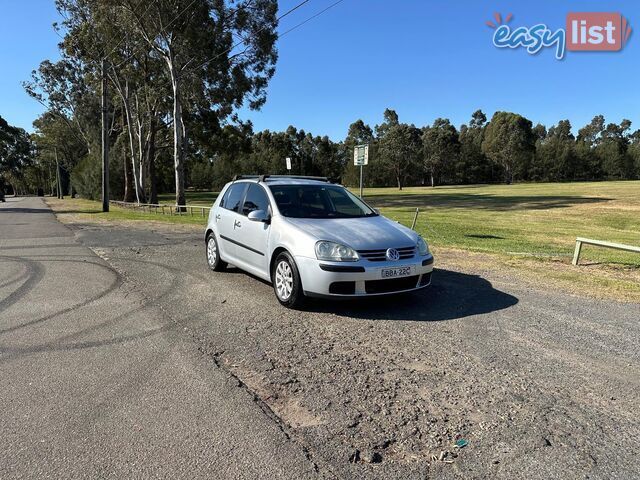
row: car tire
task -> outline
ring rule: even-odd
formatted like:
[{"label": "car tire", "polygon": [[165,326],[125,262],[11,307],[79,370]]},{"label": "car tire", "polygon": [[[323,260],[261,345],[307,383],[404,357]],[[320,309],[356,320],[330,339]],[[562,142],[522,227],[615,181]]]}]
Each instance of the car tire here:
[{"label": "car tire", "polygon": [[207,236],[206,247],[206,256],[208,265],[211,270],[216,271],[223,271],[227,267],[227,263],[222,260],[220,256],[220,252],[215,235],[211,233]]},{"label": "car tire", "polygon": [[298,309],[304,305],[305,301],[305,297],[300,278],[300,275],[295,262],[292,257],[288,252],[282,252],[277,257],[273,265],[272,275],[272,281],[276,297],[281,304],[288,308]]}]

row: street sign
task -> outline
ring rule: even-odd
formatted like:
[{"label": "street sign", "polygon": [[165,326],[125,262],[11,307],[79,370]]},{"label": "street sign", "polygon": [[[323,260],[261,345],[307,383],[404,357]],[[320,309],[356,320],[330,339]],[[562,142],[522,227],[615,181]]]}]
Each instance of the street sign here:
[{"label": "street sign", "polygon": [[369,146],[367,143],[362,145],[358,145],[354,147],[354,165],[360,167],[360,197],[363,198],[363,166],[368,164],[368,160]]},{"label": "street sign", "polygon": [[368,158],[369,148],[368,143],[364,145],[359,145],[354,148],[354,165],[357,166],[368,165]]},{"label": "street sign", "polygon": [[286,157],[286,164],[287,170],[291,170],[292,168],[291,162],[291,158],[290,157]]}]

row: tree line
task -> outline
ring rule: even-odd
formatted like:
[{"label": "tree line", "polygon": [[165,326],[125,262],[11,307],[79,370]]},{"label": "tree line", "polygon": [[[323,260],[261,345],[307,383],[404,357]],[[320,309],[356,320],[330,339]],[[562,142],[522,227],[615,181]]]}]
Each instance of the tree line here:
[{"label": "tree line", "polygon": [[108,86],[108,122],[110,186],[112,197],[129,201],[157,203],[158,193],[175,192],[177,204],[185,204],[185,188],[218,189],[236,174],[287,174],[285,158],[292,158],[292,174],[329,176],[353,187],[359,182],[359,169],[353,165],[353,147],[369,143],[370,161],[364,172],[366,186],[393,186],[489,183],[523,181],[552,181],[632,179],[640,178],[640,130],[632,131],[630,120],[607,124],[601,114],[574,133],[567,119],[547,128],[515,113],[497,111],[489,121],[481,110],[474,112],[468,122],[457,129],[447,118],[437,118],[431,125],[421,126],[401,122],[395,110],[385,109],[381,123],[372,127],[359,119],[350,125],[345,139],[337,141],[290,126],[283,132],[270,131],[254,132],[252,124],[237,115],[241,106],[259,109],[266,100],[266,86],[276,70],[277,0],[244,0],[232,3],[219,0],[55,0],[63,20],[57,28],[61,36],[59,61],[43,61],[24,84],[27,93],[47,108],[34,122],[33,135],[0,121],[0,181],[16,192],[78,194],[87,198],[99,199],[101,188],[100,125],[102,66]]}]

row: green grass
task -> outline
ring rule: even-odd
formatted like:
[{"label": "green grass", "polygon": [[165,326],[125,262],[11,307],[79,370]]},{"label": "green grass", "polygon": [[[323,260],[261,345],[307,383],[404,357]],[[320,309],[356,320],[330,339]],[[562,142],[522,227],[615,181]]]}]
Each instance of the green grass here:
[{"label": "green grass", "polygon": [[[640,244],[640,181],[628,182],[615,182],[479,186],[407,188],[401,192],[391,189],[369,189],[365,191],[365,199],[385,215],[406,225],[411,224],[416,207],[420,209],[416,230],[435,246],[458,248],[478,252],[539,258],[568,258],[572,256],[576,237],[580,236],[635,245]],[[583,250],[583,259],[590,261],[640,265],[639,255],[614,250],[585,246]]]},{"label": "green grass", "polygon": [[207,211],[203,218],[199,210],[194,211],[192,216],[190,213],[179,215],[165,215],[137,209],[125,208],[114,205],[110,205],[110,211],[106,213],[102,212],[102,206],[100,202],[76,198],[72,199],[68,198],[63,200],[48,198],[47,202],[61,219],[65,220],[70,217],[75,221],[95,221],[99,222],[138,221],[144,222],[155,221],[178,224],[184,224],[205,225],[208,213]]},{"label": "green grass", "polygon": [[[219,192],[203,191],[188,191],[185,193],[187,205],[211,206],[215,200]],[[175,205],[175,194],[171,193],[167,194],[158,194],[158,200],[160,204],[168,204]]]}]

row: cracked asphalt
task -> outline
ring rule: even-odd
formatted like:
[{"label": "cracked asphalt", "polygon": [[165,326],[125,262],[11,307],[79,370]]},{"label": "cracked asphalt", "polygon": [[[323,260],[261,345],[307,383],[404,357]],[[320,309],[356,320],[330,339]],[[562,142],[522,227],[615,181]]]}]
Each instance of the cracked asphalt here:
[{"label": "cracked asphalt", "polygon": [[640,437],[640,305],[575,297],[559,291],[522,286],[505,271],[458,271],[447,268],[446,258],[439,258],[432,288],[415,294],[361,302],[313,301],[304,312],[280,308],[269,285],[235,269],[215,274],[206,267],[202,234],[165,226],[61,225],[40,198],[10,199],[0,207],[0,400],[0,478],[121,478],[134,477],[451,479],[456,478],[625,479],[638,478]]}]

